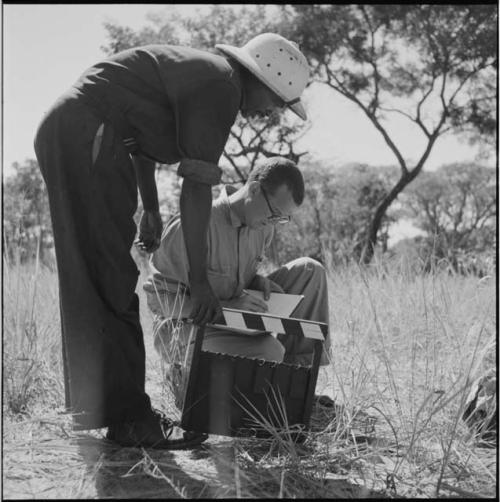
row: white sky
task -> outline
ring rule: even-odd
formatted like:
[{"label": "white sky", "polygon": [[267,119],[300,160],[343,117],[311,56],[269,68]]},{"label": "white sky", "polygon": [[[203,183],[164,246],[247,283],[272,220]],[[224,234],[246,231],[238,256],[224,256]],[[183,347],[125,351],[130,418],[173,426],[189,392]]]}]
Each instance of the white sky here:
[{"label": "white sky", "polygon": [[[43,114],[53,103],[79,76],[83,71],[103,57],[100,47],[107,42],[103,21],[113,21],[137,29],[148,24],[146,13],[165,11],[174,7],[162,5],[133,4],[51,5],[3,5],[3,148],[4,173],[8,174],[12,162],[35,157],[32,143],[35,131]],[[394,164],[396,160],[377,132],[357,107],[327,88],[308,90],[305,100],[312,123],[312,128],[298,145],[318,158],[329,159],[332,166],[348,162],[362,162],[375,165]],[[427,163],[427,168],[432,169],[444,163],[473,160],[476,150],[453,138],[442,138],[437,144]],[[423,138],[410,128],[402,117],[390,123],[390,130],[407,159],[417,159],[423,148]],[[176,11],[189,12],[207,6],[175,5]]]}]

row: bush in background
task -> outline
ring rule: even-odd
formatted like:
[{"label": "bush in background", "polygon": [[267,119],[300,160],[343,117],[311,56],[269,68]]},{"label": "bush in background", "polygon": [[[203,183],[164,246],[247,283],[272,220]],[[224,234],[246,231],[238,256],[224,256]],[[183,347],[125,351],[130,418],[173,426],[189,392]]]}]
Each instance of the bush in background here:
[{"label": "bush in background", "polygon": [[44,182],[36,160],[27,158],[24,163],[15,162],[12,166],[14,173],[4,180],[3,222],[4,236],[4,252],[9,254],[9,258],[12,262],[18,259],[23,263],[32,261],[37,257],[44,264],[53,267],[55,263],[53,249],[53,240],[48,198]]},{"label": "bush in background", "polygon": [[[387,167],[376,167],[359,164],[351,164],[338,167],[322,164],[310,160],[301,163],[306,185],[306,197],[303,204],[289,225],[278,227],[273,247],[274,261],[281,263],[303,255],[309,256],[333,266],[359,260],[365,241],[366,233],[374,211],[378,204],[386,195],[391,183],[397,172],[395,168]],[[394,209],[384,217],[380,235],[380,246],[383,251],[387,250],[388,231],[391,223],[396,221],[397,213]]]},{"label": "bush in background", "polygon": [[431,267],[450,267],[459,273],[471,273],[482,276],[494,273],[495,263],[496,231],[497,216],[496,211],[496,173],[494,169],[467,163],[445,165],[433,172],[424,172],[407,191],[404,197],[403,207],[406,213],[425,234],[415,239],[414,243],[420,257],[426,264],[426,271]]}]

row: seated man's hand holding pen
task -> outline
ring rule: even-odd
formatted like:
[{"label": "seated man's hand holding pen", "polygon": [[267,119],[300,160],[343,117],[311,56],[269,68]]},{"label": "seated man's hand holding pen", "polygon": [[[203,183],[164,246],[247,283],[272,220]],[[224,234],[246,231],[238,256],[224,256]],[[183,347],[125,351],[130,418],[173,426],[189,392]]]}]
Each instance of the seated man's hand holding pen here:
[{"label": "seated man's hand holding pen", "polygon": [[264,299],[267,300],[270,298],[270,293],[272,292],[285,293],[281,286],[276,283],[268,278],[258,274],[257,273],[249,286],[249,289],[253,289],[255,290],[262,291],[264,295]]},{"label": "seated man's hand holding pen", "polygon": [[221,305],[226,308],[249,311],[254,312],[267,312],[268,308],[266,302],[260,298],[251,294],[245,290],[243,290],[241,295],[237,297],[234,297],[228,300],[221,301]]}]

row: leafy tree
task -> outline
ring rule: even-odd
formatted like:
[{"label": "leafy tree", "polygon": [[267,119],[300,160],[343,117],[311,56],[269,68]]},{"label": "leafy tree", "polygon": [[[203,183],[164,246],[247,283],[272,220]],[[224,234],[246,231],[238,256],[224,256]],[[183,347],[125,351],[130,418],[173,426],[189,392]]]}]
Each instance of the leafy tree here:
[{"label": "leafy tree", "polygon": [[[277,30],[275,20],[271,19],[264,4],[237,9],[214,4],[206,15],[198,13],[191,16],[181,16],[174,11],[166,15],[148,15],[154,26],[136,32],[130,28],[118,26],[111,23],[104,23],[108,33],[109,43],[102,48],[106,53],[111,54],[135,46],[158,43],[181,44],[213,52],[216,43],[224,43],[240,46],[259,33]],[[306,152],[295,152],[294,143],[303,132],[304,127],[300,122],[285,115],[275,114],[270,120],[256,119],[245,119],[239,116],[231,131],[229,140],[223,155],[221,166],[224,171],[223,182],[245,182],[249,173],[260,159],[276,155],[282,155],[296,161]]]},{"label": "leafy tree", "polygon": [[414,223],[427,234],[419,245],[433,254],[437,260],[443,259],[457,270],[468,266],[478,268],[481,260],[492,260],[495,246],[496,212],[496,174],[494,169],[472,164],[450,164],[432,172],[424,172],[409,189],[405,196],[405,204],[409,216],[414,219]]},{"label": "leafy tree", "polygon": [[35,258],[37,254],[42,261],[51,264],[48,260],[47,251],[53,247],[52,230],[50,218],[48,199],[43,180],[36,160],[28,159],[22,164],[16,162],[12,165],[14,173],[4,181],[4,203],[3,207],[4,241],[6,254],[10,259],[24,261]]},{"label": "leafy tree", "polygon": [[[420,174],[437,140],[449,131],[480,137],[491,136],[496,130],[496,110],[495,89],[497,62],[497,7],[492,5],[345,5],[309,4],[282,7],[282,33],[297,41],[308,58],[312,68],[314,81],[328,86],[357,105],[380,134],[396,158],[400,172],[399,178],[374,211],[366,238],[364,262],[371,260],[385,214],[401,192]],[[409,162],[388,129],[388,118],[397,113],[411,122],[426,142],[421,155],[416,162]]]}]

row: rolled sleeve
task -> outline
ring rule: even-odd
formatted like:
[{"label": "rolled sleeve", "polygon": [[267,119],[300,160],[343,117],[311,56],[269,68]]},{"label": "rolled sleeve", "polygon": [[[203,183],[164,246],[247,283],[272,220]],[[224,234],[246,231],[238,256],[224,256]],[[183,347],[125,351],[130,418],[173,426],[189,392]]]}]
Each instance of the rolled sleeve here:
[{"label": "rolled sleeve", "polygon": [[183,159],[180,164],[177,170],[178,175],[200,183],[211,185],[216,185],[220,183],[222,172],[218,165],[213,163],[194,159]]}]

